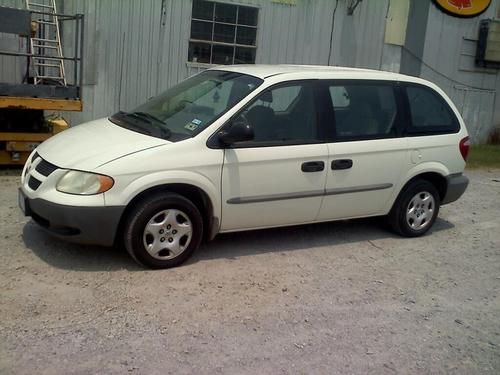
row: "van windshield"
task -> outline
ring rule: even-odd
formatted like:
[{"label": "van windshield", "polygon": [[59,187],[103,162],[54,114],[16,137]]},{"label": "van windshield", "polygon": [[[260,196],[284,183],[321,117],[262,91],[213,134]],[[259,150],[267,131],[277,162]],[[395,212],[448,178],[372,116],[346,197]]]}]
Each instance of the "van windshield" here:
[{"label": "van windshield", "polygon": [[110,117],[110,121],[120,126],[139,132],[161,138],[167,139],[174,142],[192,137],[199,133],[245,97],[262,83],[262,79],[240,73],[213,70],[203,72],[180,83],[129,112],[119,112]]}]

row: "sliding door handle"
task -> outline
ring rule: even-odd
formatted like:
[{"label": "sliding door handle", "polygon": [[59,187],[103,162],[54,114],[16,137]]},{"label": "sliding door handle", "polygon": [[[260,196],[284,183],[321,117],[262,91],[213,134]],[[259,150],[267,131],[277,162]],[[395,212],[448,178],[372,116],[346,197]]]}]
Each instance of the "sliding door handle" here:
[{"label": "sliding door handle", "polygon": [[301,168],[302,172],[314,172],[323,171],[324,169],[324,162],[322,161],[313,161],[309,162],[306,162],[302,163]]},{"label": "sliding door handle", "polygon": [[350,159],[336,159],[338,160],[333,160],[331,164],[331,169],[334,170],[348,169],[352,167],[353,163],[354,162]]}]

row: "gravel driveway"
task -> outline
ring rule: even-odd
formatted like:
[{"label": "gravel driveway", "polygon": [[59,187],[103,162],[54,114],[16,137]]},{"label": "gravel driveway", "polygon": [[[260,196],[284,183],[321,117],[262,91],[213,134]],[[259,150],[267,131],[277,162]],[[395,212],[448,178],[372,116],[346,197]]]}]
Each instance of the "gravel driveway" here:
[{"label": "gravel driveway", "polygon": [[16,190],[19,177],[0,175],[0,374],[86,374],[90,373],[145,374],[242,374],[425,373],[500,374],[500,171],[467,171],[472,183],[462,200],[443,208],[431,234],[417,239],[400,238],[383,229],[378,219],[350,221],[223,235],[205,246],[183,267],[159,272],[140,269],[122,250],[73,245],[51,238],[18,211]]}]

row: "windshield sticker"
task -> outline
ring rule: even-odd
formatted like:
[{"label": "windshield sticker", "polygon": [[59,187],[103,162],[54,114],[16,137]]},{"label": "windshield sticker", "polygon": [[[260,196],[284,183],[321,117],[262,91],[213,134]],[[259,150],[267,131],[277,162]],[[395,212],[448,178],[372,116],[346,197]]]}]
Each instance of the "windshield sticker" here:
[{"label": "windshield sticker", "polygon": [[201,125],[202,121],[198,119],[194,119],[190,122],[198,126]]},{"label": "windshield sticker", "polygon": [[195,131],[198,127],[199,126],[191,122],[188,123],[183,127],[191,131]]}]

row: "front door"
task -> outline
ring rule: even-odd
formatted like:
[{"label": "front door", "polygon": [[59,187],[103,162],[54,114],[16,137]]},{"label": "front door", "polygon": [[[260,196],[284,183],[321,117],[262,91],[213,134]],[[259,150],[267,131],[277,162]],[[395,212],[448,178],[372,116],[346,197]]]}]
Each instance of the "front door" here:
[{"label": "front door", "polygon": [[283,85],[275,86],[261,93],[241,114],[254,128],[255,137],[252,141],[236,144],[225,150],[222,178],[222,217],[221,230],[225,231],[304,223],[314,221],[319,212],[327,175],[328,147],[321,139],[315,107],[315,90],[314,83],[309,81],[295,81]]}]

